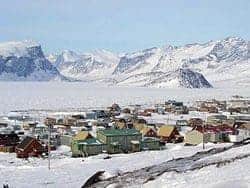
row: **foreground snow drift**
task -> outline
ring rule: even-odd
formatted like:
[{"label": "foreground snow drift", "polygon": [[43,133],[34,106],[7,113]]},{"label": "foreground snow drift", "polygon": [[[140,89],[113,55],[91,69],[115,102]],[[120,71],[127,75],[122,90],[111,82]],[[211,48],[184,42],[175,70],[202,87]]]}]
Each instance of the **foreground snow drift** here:
[{"label": "foreground snow drift", "polygon": [[[7,183],[12,187],[24,188],[35,187],[81,187],[88,178],[98,171],[103,170],[107,172],[111,176],[115,175],[119,172],[133,171],[133,170],[160,163],[167,160],[180,157],[189,156],[197,152],[202,150],[202,146],[190,147],[185,147],[181,144],[175,145],[170,144],[166,150],[158,151],[149,151],[137,153],[112,155],[111,159],[103,160],[105,156],[101,155],[85,158],[72,158],[68,157],[68,150],[64,151],[66,155],[62,155],[62,150],[60,151],[60,155],[54,153],[51,163],[53,168],[49,171],[47,167],[47,160],[31,158],[28,160],[23,160],[15,158],[15,154],[0,153],[0,182]],[[220,147],[225,145],[217,144],[219,145],[207,145],[206,148],[210,149],[213,147]],[[177,145],[180,148],[176,148]]]}]

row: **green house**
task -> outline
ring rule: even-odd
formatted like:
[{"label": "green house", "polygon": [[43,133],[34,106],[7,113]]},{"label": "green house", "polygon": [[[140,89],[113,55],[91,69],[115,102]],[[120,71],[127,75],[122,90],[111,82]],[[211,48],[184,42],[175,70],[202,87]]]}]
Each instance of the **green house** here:
[{"label": "green house", "polygon": [[138,130],[134,129],[108,129],[104,130],[99,130],[97,133],[97,139],[98,139],[102,142],[107,145],[107,152],[110,153],[132,152],[134,152],[140,151],[140,142],[142,138],[142,136],[140,132]]},{"label": "green house", "polygon": [[92,155],[96,155],[101,153],[106,150],[106,148],[105,144],[104,144],[97,139],[95,138],[88,138],[88,139],[80,141],[76,141],[72,143],[72,156],[75,157],[86,157]]},{"label": "green house", "polygon": [[144,150],[159,150],[160,148],[160,139],[152,137],[144,137],[141,142],[141,149]]}]

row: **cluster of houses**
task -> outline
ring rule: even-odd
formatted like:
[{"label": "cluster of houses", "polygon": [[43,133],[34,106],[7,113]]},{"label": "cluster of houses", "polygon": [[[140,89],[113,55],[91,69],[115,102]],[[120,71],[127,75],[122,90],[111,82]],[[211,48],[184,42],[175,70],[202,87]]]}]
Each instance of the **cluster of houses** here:
[{"label": "cluster of houses", "polygon": [[[72,157],[83,157],[105,153],[112,154],[137,152],[147,150],[156,150],[165,149],[165,143],[178,143],[183,142],[187,145],[196,145],[209,142],[215,143],[228,142],[239,142],[250,138],[250,100],[238,97],[228,101],[210,100],[202,101],[198,101],[194,104],[186,107],[183,102],[172,100],[167,101],[163,104],[158,104],[152,107],[137,105],[132,105],[121,108],[117,103],[105,109],[74,113],[69,113],[66,115],[51,115],[45,118],[43,122],[38,122],[27,116],[10,116],[0,121],[0,152],[15,152],[17,157],[22,158],[46,156],[48,153],[48,148],[55,149],[62,144],[71,147]],[[152,121],[157,115],[158,121]]]}]

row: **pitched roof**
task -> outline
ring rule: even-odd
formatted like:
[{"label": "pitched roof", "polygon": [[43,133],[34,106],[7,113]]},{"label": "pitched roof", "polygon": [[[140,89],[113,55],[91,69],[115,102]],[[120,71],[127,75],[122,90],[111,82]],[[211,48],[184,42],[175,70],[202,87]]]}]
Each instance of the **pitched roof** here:
[{"label": "pitched roof", "polygon": [[153,130],[155,133],[155,130],[150,127],[145,127],[147,126],[144,127],[139,131],[143,134],[141,135],[145,135],[151,130]]},{"label": "pitched roof", "polygon": [[139,135],[141,134],[138,130],[134,129],[106,129],[104,130],[100,130],[99,132],[104,135],[107,136],[122,136],[135,135]]},{"label": "pitched roof", "polygon": [[81,142],[79,142],[79,145],[103,145],[103,143],[97,139],[95,138],[89,138]]},{"label": "pitched roof", "polygon": [[161,126],[158,131],[158,136],[169,137],[174,130],[175,128],[175,126],[165,125],[163,126]]},{"label": "pitched roof", "polygon": [[139,130],[140,132],[145,126],[145,124],[138,123],[134,123],[133,125],[135,129]]},{"label": "pitched roof", "polygon": [[25,150],[24,149],[35,139],[32,137],[28,136],[26,137],[25,137],[23,141],[17,146],[17,148]]},{"label": "pitched roof", "polygon": [[87,140],[85,139],[90,138],[93,136],[87,131],[81,131],[77,133],[73,138],[73,140],[78,141],[83,140]]}]

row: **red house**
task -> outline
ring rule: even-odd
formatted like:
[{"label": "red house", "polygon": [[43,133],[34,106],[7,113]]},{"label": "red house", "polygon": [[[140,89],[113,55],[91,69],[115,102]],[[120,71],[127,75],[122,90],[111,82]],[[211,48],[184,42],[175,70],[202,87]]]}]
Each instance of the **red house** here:
[{"label": "red house", "polygon": [[36,139],[32,137],[27,136],[18,146],[17,144],[16,151],[16,156],[19,158],[38,157],[41,156],[45,151],[45,149],[40,142]]}]

